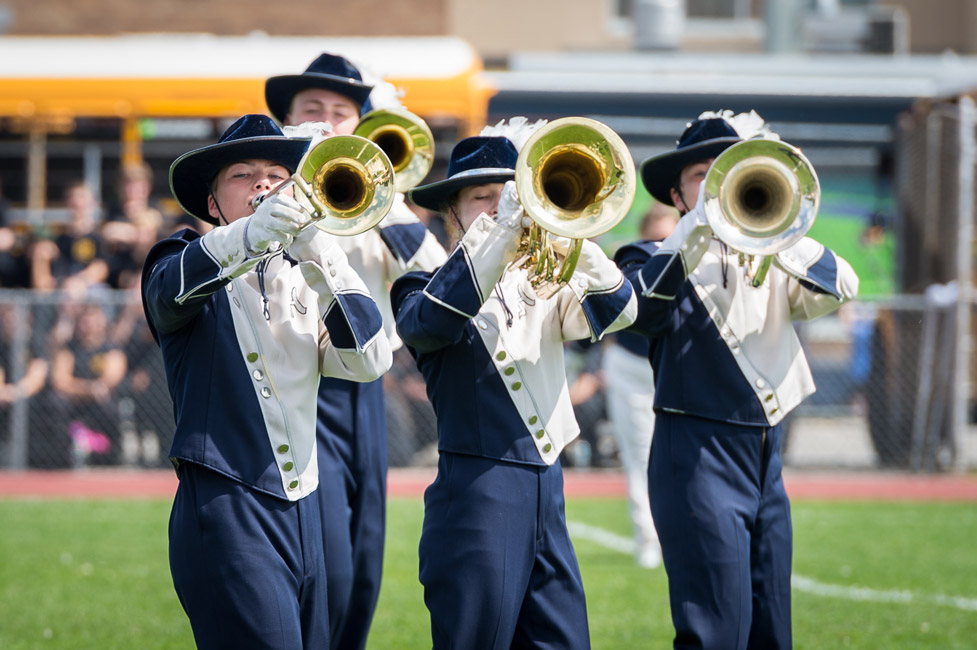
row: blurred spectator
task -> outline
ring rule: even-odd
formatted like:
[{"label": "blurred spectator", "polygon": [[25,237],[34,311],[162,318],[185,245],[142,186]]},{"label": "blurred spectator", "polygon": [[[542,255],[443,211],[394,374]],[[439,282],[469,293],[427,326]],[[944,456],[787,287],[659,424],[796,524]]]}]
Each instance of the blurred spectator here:
[{"label": "blurred spectator", "polygon": [[[40,348],[32,342],[31,312],[26,306],[3,303],[0,307],[0,433],[0,448],[8,448],[13,423],[11,418],[16,403],[28,400],[28,422],[36,422],[38,418],[32,417],[39,409],[39,402],[35,398],[45,386],[48,373],[48,364]],[[68,447],[63,443],[60,450],[47,439],[37,439],[40,431],[28,424],[27,429],[34,434],[28,441],[34,443],[34,449],[29,449],[29,459],[36,460],[32,465],[41,467],[66,466]]]},{"label": "blurred spectator", "polygon": [[9,226],[0,226],[0,288],[31,288],[31,268],[28,254],[31,244],[31,239],[29,231],[25,225],[16,224]]},{"label": "blurred spectator", "polygon": [[[647,475],[647,471],[655,419],[653,408],[654,398],[654,378],[649,359],[649,338],[626,331],[614,333],[605,346],[603,361],[603,372],[606,379],[606,394],[608,415],[619,450],[619,454],[627,479],[629,510],[635,542],[636,558],[639,565],[648,568],[655,568],[661,564],[661,552],[655,527],[651,515]],[[679,219],[678,210],[656,201],[640,222],[640,236],[642,240],[661,241],[673,231]]]},{"label": "blurred spectator", "polygon": [[160,350],[153,338],[143,312],[137,279],[131,290],[134,299],[128,302],[112,328],[111,337],[117,347],[125,351],[127,374],[119,390],[120,397],[119,403],[121,438],[121,462],[125,465],[140,465],[146,467],[158,467],[169,466],[168,454],[175,428],[172,402],[167,391],[165,369]]},{"label": "blurred spectator", "polygon": [[580,436],[568,445],[564,453],[565,459],[564,465],[576,467],[603,466],[608,463],[610,455],[607,444],[603,441],[604,425],[607,419],[604,391],[604,379],[600,369],[602,352],[601,344],[592,344],[587,340],[568,342],[564,344],[565,362],[570,400],[580,429]]},{"label": "blurred spectator", "polygon": [[[16,401],[34,396],[43,388],[47,376],[48,364],[41,351],[31,341],[30,310],[26,307],[14,304],[0,303],[0,406],[8,406]],[[21,367],[22,376],[16,377],[15,369]],[[22,336],[22,340],[17,340],[18,333]],[[15,354],[21,355],[19,359],[15,358]],[[18,332],[19,327],[23,328],[22,332]]]},{"label": "blurred spectator", "polygon": [[438,459],[436,417],[426,392],[426,384],[407,349],[402,347],[394,352],[392,368],[382,377],[385,395],[388,439],[388,462],[391,467],[410,466],[436,466]]},{"label": "blurred spectator", "polygon": [[2,179],[0,179],[0,288],[25,288],[30,286],[30,267],[27,256],[27,251],[29,243],[29,232],[25,224],[19,224],[11,222],[10,203],[3,193]]},{"label": "blurred spectator", "polygon": [[54,240],[42,240],[35,243],[32,252],[32,279],[34,288],[44,290],[60,289],[84,291],[94,286],[104,285],[108,277],[108,265],[105,260],[103,241],[98,227],[99,205],[91,188],[82,181],[69,186],[66,192],[66,204],[69,210],[69,219]]},{"label": "blurred spectator", "polygon": [[107,211],[106,224],[114,222],[125,222],[134,223],[148,220],[162,222],[162,215],[158,203],[152,195],[153,181],[153,173],[151,167],[144,161],[125,164],[119,169],[116,188],[116,197],[111,206]]},{"label": "blurred spectator", "polygon": [[866,390],[868,386],[871,367],[871,354],[877,314],[875,306],[869,303],[848,303],[838,310],[839,319],[849,330],[851,339],[848,366],[849,377],[851,381],[850,402],[854,413],[860,416],[865,414],[867,409]]},{"label": "blurred spectator", "polygon": [[660,241],[664,239],[673,231],[679,220],[678,210],[671,206],[656,202],[651,205],[639,224],[640,237],[647,240]]},{"label": "blurred spectator", "polygon": [[100,305],[86,305],[81,308],[73,334],[64,346],[54,352],[51,379],[61,421],[72,438],[76,455],[76,465],[95,464],[115,464],[120,456],[119,414],[116,400],[118,387],[126,375],[127,367],[125,353],[108,337],[108,318]]},{"label": "blurred spectator", "polygon": [[5,227],[10,226],[8,222],[10,209],[10,203],[3,192],[3,182],[1,177],[0,179],[0,227]]},{"label": "blurred spectator", "polygon": [[101,230],[105,248],[104,254],[108,265],[108,285],[114,288],[127,288],[133,286],[141,272],[142,264],[149,249],[161,237],[163,226],[163,217],[151,195],[153,177],[151,168],[144,162],[124,166],[120,169],[117,192],[118,198]]},{"label": "blurred spectator", "polygon": [[435,237],[440,245],[447,251],[449,251],[450,239],[446,230],[443,219],[441,214],[428,210],[409,201],[409,196],[407,202],[409,208],[417,215],[418,219]]}]

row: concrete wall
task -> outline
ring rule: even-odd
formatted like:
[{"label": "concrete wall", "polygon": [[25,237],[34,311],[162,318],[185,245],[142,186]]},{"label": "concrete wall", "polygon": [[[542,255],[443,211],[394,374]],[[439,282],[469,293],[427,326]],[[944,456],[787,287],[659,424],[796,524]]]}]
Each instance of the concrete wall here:
[{"label": "concrete wall", "polygon": [[511,51],[550,51],[627,48],[631,46],[632,37],[628,32],[616,32],[612,0],[496,0],[489,2],[470,0],[449,0],[447,18],[448,32],[466,39],[488,60],[502,57]]},{"label": "concrete wall", "polygon": [[271,3],[261,0],[168,0],[161,2],[146,2],[141,0],[1,0],[13,13],[6,33],[17,35],[100,35],[127,32],[203,32],[221,35],[240,35],[261,30],[272,35],[375,36],[401,35],[406,36],[446,34],[444,0],[293,0],[289,2]]},{"label": "concrete wall", "polygon": [[[165,2],[145,2],[138,0],[0,0],[0,5],[7,8],[6,33],[14,35],[98,35],[131,32],[204,32],[222,35],[240,35],[259,30],[272,35],[373,36],[455,35],[467,39],[489,61],[502,59],[511,51],[629,50],[635,41],[630,25],[614,17],[615,0],[446,0],[294,0],[276,5],[257,0],[169,0]],[[964,54],[977,54],[977,0],[885,0],[878,4],[903,7],[909,16],[911,53],[941,52],[948,49]],[[715,50],[716,38],[698,39],[691,30],[682,43],[685,50]],[[741,44],[730,45],[727,38],[719,38],[725,49],[744,49]]]},{"label": "concrete wall", "polygon": [[973,0],[887,0],[881,4],[889,6],[899,6],[906,10],[909,18],[910,48],[911,53],[939,53],[949,49],[961,54],[977,54],[977,3]]},{"label": "concrete wall", "polygon": [[202,32],[220,35],[241,35],[260,30],[271,35],[321,36],[404,36],[455,35],[470,41],[485,58],[499,58],[514,50],[618,49],[631,45],[630,33],[614,33],[613,0],[496,0],[490,3],[481,0],[299,0],[277,4],[259,0],[168,0],[162,3],[133,0],[0,0],[12,13],[6,33],[16,35],[104,35],[128,32]]}]

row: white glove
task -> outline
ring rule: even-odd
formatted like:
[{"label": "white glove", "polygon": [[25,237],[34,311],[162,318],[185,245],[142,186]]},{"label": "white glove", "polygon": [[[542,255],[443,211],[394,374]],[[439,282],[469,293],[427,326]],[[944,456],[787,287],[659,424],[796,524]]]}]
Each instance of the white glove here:
[{"label": "white glove", "polygon": [[559,255],[566,256],[574,240],[567,237],[551,235],[548,239],[548,242],[553,251]]},{"label": "white glove", "polygon": [[774,264],[792,276],[802,278],[806,277],[808,269],[824,255],[824,246],[812,238],[804,237],[799,241],[787,248],[777,253],[774,258]]},{"label": "white glove", "polygon": [[404,193],[400,192],[396,192],[390,209],[381,222],[381,227],[416,223],[419,221],[417,216],[406,203]]},{"label": "white glove", "polygon": [[291,245],[287,247],[289,255],[299,261],[313,261],[325,263],[326,259],[345,259],[345,254],[339,246],[337,240],[337,236],[323,231],[311,225],[302,230],[294,239]]},{"label": "white glove", "polygon": [[505,183],[499,200],[496,219],[496,222],[500,225],[511,230],[523,228],[523,218],[525,214],[517,193],[515,182],[511,180]]},{"label": "white glove", "polygon": [[249,252],[254,256],[263,253],[275,242],[287,247],[310,219],[299,203],[289,196],[282,194],[276,194],[262,202],[250,217],[245,232],[245,241]]},{"label": "white glove", "polygon": [[596,242],[584,238],[570,284],[581,299],[588,292],[604,291],[610,288],[618,286],[621,282],[622,275],[619,269]]}]

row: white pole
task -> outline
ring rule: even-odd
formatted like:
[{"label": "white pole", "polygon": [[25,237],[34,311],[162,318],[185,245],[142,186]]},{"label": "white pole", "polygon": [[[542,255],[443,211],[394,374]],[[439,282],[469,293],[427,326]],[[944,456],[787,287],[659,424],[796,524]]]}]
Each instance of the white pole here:
[{"label": "white pole", "polygon": [[959,185],[958,232],[956,256],[958,295],[956,314],[956,360],[954,388],[953,423],[952,429],[955,454],[955,469],[962,471],[967,470],[966,435],[968,424],[968,409],[970,393],[971,312],[972,304],[972,277],[971,258],[974,236],[975,162],[977,158],[977,144],[975,140],[977,125],[977,112],[973,99],[968,96],[961,96],[959,100]]}]

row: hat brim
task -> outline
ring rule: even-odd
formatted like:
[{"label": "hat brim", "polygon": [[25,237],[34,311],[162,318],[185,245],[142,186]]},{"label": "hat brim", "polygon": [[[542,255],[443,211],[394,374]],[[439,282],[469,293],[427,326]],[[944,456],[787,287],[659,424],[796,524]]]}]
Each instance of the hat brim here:
[{"label": "hat brim", "polygon": [[515,178],[515,170],[493,169],[491,170],[473,170],[473,172],[459,174],[449,178],[422,186],[418,186],[409,191],[408,196],[414,204],[435,212],[440,212],[449,202],[451,196],[465,187],[497,183],[504,183]]},{"label": "hat brim", "polygon": [[697,162],[718,156],[721,152],[743,139],[736,137],[716,138],[682,148],[666,152],[649,158],[641,163],[640,172],[644,186],[655,199],[667,205],[674,206],[670,191],[682,169]]},{"label": "hat brim", "polygon": [[347,77],[317,73],[307,73],[299,75],[285,75],[273,77],[266,80],[265,87],[265,100],[271,113],[279,123],[284,124],[292,99],[298,92],[312,88],[318,88],[332,91],[351,99],[362,109],[372,90],[372,86],[357,81]]},{"label": "hat brim", "polygon": [[213,177],[225,166],[243,160],[269,160],[281,165],[293,174],[311,142],[307,139],[262,136],[229,141],[196,149],[181,155],[170,167],[170,189],[175,199],[186,212],[212,225],[219,225],[217,220],[209,215],[208,198]]}]

